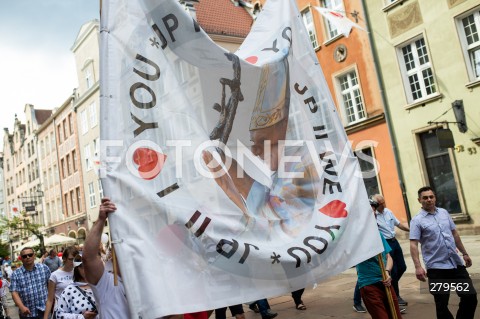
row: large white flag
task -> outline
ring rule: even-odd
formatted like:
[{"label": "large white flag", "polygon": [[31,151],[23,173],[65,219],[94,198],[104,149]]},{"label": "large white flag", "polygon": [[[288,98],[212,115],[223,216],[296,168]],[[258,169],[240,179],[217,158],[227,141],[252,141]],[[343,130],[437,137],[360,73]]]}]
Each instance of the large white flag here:
[{"label": "large white flag", "polygon": [[175,0],[104,0],[101,27],[101,118],[102,171],[105,194],[114,200],[119,210],[110,218],[111,230],[133,318],[156,318],[164,315],[212,309],[287,293],[316,283],[383,251],[356,159],[353,155],[316,57],[294,1],[269,0],[240,49],[233,54],[216,45]]}]

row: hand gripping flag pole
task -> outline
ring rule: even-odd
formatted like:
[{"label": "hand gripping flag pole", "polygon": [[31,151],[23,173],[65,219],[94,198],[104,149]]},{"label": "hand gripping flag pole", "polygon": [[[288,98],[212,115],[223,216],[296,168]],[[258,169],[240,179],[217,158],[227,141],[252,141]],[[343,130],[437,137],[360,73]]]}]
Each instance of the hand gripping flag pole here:
[{"label": "hand gripping flag pole", "polygon": [[[391,291],[390,287],[385,286],[385,288],[388,300],[390,311],[393,319],[398,319]],[[381,253],[377,255],[382,275],[384,282],[387,278],[387,277],[385,273],[385,267],[384,262],[382,257],[382,253]]]}]

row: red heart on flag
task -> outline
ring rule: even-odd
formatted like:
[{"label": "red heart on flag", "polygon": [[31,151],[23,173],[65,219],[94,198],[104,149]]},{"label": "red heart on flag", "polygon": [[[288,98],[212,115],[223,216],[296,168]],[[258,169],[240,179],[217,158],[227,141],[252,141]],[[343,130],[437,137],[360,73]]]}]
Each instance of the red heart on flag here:
[{"label": "red heart on flag", "polygon": [[139,148],[134,151],[133,158],[134,163],[138,165],[138,171],[140,175],[143,179],[150,180],[156,177],[161,171],[166,160],[166,155],[157,152],[149,148]]},{"label": "red heart on flag", "polygon": [[323,207],[319,209],[320,212],[328,216],[335,218],[343,218],[347,217],[348,213],[345,209],[346,205],[345,203],[339,200],[333,200]]},{"label": "red heart on flag", "polygon": [[245,59],[245,60],[250,63],[253,64],[254,64],[258,61],[258,57],[256,56],[251,56]]}]

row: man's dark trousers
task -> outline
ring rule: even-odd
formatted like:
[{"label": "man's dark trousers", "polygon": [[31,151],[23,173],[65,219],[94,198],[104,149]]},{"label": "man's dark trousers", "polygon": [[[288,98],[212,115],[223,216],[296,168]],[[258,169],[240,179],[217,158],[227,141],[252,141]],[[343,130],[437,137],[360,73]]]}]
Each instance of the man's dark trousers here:
[{"label": "man's dark trousers", "polygon": [[391,274],[392,280],[392,285],[397,296],[400,298],[399,287],[399,281],[402,276],[407,269],[402,249],[397,239],[393,238],[394,239],[386,239],[391,249],[390,253],[389,253],[393,261],[393,266]]},{"label": "man's dark trousers", "polygon": [[[429,288],[431,281],[435,282],[458,283],[463,283],[468,282],[471,289],[467,292],[456,292],[460,299],[459,308],[456,317],[458,319],[474,319],[475,310],[478,302],[477,298],[477,294],[469,275],[465,266],[459,266],[458,268],[450,269],[427,269],[427,276],[429,280]],[[436,307],[437,319],[454,319],[454,317],[448,308],[448,304],[450,296],[450,293],[432,293],[434,297]]]}]

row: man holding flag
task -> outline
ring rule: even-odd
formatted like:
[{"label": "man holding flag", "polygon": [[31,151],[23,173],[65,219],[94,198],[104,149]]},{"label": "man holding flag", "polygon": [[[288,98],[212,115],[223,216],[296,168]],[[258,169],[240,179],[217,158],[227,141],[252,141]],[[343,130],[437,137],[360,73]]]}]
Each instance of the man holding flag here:
[{"label": "man holding flag", "polygon": [[[397,318],[401,318],[401,311],[398,304],[398,300],[392,285],[391,271],[393,267],[393,261],[389,253],[391,249],[382,234],[378,232],[383,244],[384,250],[380,255],[369,258],[356,266],[358,277],[358,283],[360,290],[361,296],[368,311],[373,319],[395,318],[394,312]],[[375,207],[379,205],[375,201],[369,200],[373,211],[375,214]]]}]

